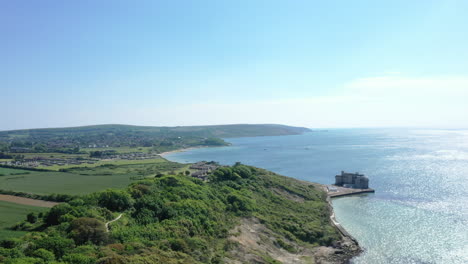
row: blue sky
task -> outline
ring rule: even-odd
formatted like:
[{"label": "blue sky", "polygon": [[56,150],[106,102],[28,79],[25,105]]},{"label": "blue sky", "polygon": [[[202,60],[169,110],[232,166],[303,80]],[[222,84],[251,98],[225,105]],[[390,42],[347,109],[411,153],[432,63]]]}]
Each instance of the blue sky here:
[{"label": "blue sky", "polygon": [[71,126],[107,123],[119,123],[141,125],[190,125],[240,123],[279,123],[312,127],[378,127],[407,126],[445,128],[468,128],[468,27],[468,1],[343,1],[63,1],[19,1],[0,2],[0,83],[2,114],[0,118],[0,130],[23,128]]}]

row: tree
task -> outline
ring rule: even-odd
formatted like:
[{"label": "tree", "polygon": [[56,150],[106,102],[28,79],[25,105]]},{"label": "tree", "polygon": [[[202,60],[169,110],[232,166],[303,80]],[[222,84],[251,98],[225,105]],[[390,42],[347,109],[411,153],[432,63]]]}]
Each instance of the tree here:
[{"label": "tree", "polygon": [[133,201],[130,194],[124,191],[120,190],[108,189],[97,194],[97,198],[98,202],[99,205],[108,209],[112,211],[123,211],[130,208],[132,206],[133,202]]},{"label": "tree", "polygon": [[0,142],[0,152],[8,152],[9,148],[7,143],[3,142]]},{"label": "tree", "polygon": [[62,260],[70,264],[92,264],[96,263],[96,258],[94,257],[76,253],[71,253],[73,254],[68,254],[63,257]]},{"label": "tree", "polygon": [[2,152],[0,152],[0,159],[9,159],[13,158],[13,156],[8,154],[6,154]]},{"label": "tree", "polygon": [[70,235],[75,242],[75,243],[79,245],[83,244],[87,242],[91,242],[98,245],[103,243],[107,241],[108,237],[107,231],[104,223],[95,218],[81,217],[83,218],[78,218],[72,221],[70,227]]},{"label": "tree", "polygon": [[61,236],[56,234],[56,235],[51,236],[47,236],[35,241],[34,243],[36,244],[36,248],[41,248],[45,249],[54,253],[54,254],[57,258],[61,258],[64,254],[74,247],[74,243],[72,239],[61,237]]},{"label": "tree", "polygon": [[205,144],[203,145],[214,146],[221,146],[226,145],[226,142],[223,140],[219,138],[207,138],[209,139],[205,139],[203,143]]},{"label": "tree", "polygon": [[90,152],[89,156],[92,157],[97,158],[101,158],[103,156],[103,152],[101,151],[93,151],[91,152]]},{"label": "tree", "polygon": [[24,160],[24,158],[25,156],[20,154],[18,155],[16,155],[13,157],[15,161],[20,161]]},{"label": "tree", "polygon": [[37,222],[38,216],[33,212],[29,213],[27,216],[27,220],[29,223],[33,223]]},{"label": "tree", "polygon": [[33,151],[39,153],[43,153],[47,151],[47,147],[43,144],[37,144],[33,146]]},{"label": "tree", "polygon": [[72,208],[69,204],[65,203],[61,203],[63,204],[59,204],[51,208],[49,212],[46,214],[45,219],[44,219],[47,225],[56,225],[60,223],[59,218],[72,210]]},{"label": "tree", "polygon": [[55,255],[51,252],[45,249],[41,248],[36,250],[32,253],[33,256],[41,259],[45,262],[48,263],[54,260],[55,260]]}]

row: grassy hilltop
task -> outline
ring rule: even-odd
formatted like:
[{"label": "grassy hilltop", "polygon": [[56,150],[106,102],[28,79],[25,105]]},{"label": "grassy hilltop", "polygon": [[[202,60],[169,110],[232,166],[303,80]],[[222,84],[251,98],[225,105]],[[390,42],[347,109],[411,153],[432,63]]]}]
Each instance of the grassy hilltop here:
[{"label": "grassy hilltop", "polygon": [[[340,236],[330,222],[328,208],[323,190],[313,185],[279,175],[257,168],[237,164],[232,167],[220,167],[211,174],[209,182],[183,175],[163,175],[134,182],[124,189],[110,189],[77,197],[54,207],[45,213],[34,213],[26,220],[15,225],[13,229],[31,232],[18,239],[8,239],[0,243],[0,262],[11,263],[197,263],[233,263],[237,261],[244,263],[289,263],[288,259],[300,259],[302,263],[315,263],[315,250],[320,246],[329,246],[340,240]],[[105,223],[122,215],[120,219],[110,224],[110,232],[106,231]]]}]

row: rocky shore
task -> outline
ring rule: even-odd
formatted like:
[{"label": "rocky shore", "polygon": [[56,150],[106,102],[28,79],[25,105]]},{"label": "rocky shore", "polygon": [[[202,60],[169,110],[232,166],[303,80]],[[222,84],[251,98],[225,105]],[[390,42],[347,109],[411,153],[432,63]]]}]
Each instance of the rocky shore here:
[{"label": "rocky shore", "polygon": [[331,249],[329,247],[327,254],[324,254],[323,257],[319,256],[316,257],[316,262],[324,264],[331,264],[348,263],[354,257],[358,255],[364,251],[360,246],[357,240],[351,235],[336,221],[335,216],[331,202],[331,198],[327,195],[327,200],[330,212],[330,221],[336,228],[340,233],[342,237],[342,240],[335,243]]}]

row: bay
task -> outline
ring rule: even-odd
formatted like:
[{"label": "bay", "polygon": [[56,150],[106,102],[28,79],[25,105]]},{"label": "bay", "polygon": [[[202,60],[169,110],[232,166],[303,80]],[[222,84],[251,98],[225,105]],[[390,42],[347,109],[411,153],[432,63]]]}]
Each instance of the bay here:
[{"label": "bay", "polygon": [[226,147],[192,149],[188,151],[168,154],[166,158],[179,162],[214,161],[229,165],[239,161],[246,164],[264,168],[280,174],[304,180],[326,184],[334,183],[334,176],[342,171],[363,173],[370,178],[370,187],[375,189],[377,193],[333,199],[333,205],[337,219],[359,242],[365,250],[363,254],[353,259],[351,263],[468,263],[468,131],[462,130],[394,129],[333,129],[290,136],[242,138],[225,139],[233,145]]}]

